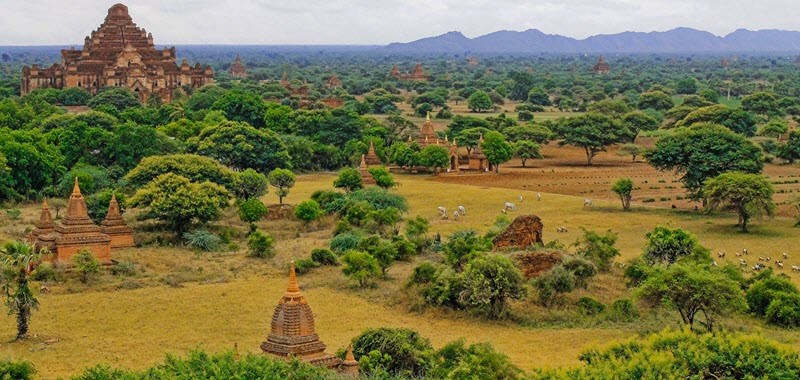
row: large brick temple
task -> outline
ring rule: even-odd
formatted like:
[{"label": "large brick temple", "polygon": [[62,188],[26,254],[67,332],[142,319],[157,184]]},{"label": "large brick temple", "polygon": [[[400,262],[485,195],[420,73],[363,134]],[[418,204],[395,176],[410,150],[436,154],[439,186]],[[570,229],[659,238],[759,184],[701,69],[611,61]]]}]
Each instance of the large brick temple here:
[{"label": "large brick temple", "polygon": [[176,51],[174,47],[160,50],[155,47],[152,35],[136,25],[129,14],[126,5],[116,4],[110,8],[104,22],[86,38],[82,49],[69,48],[61,50],[62,60],[61,64],[54,64],[48,68],[40,68],[35,65],[23,68],[20,92],[25,95],[38,88],[65,88],[78,87],[86,89],[94,95],[103,87],[126,87],[137,93],[143,102],[153,96],[159,96],[163,102],[169,102],[175,89],[185,86],[197,88],[214,82],[214,74],[210,66],[201,67],[199,63],[191,67],[185,59],[179,67],[176,62]]}]

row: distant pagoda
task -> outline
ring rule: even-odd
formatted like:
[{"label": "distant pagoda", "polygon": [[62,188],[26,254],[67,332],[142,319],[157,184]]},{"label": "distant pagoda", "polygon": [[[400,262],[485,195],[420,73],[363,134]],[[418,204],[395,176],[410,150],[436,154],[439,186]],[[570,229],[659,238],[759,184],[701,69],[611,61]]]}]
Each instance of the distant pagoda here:
[{"label": "distant pagoda", "polygon": [[156,49],[152,35],[136,25],[129,14],[126,6],[122,4],[115,4],[108,11],[108,15],[98,29],[91,32],[91,36],[86,36],[82,51],[74,48],[61,50],[62,64],[54,64],[48,68],[39,68],[36,64],[23,68],[20,92],[23,96],[38,88],[83,88],[95,95],[103,87],[125,87],[136,93],[143,102],[153,96],[159,96],[163,102],[170,102],[173,91],[184,86],[197,88],[214,82],[214,73],[210,66],[202,67],[198,64],[191,68],[185,59],[179,67],[176,63],[176,52],[174,47],[161,50]]},{"label": "distant pagoda", "polygon": [[121,215],[118,202],[115,195],[113,193],[105,219],[101,223],[101,228],[103,233],[109,235],[111,248],[116,248],[133,247],[134,245],[133,230],[129,227],[127,225]]},{"label": "distant pagoda", "polygon": [[365,161],[366,165],[370,166],[381,165],[382,163],[379,156],[377,155],[375,150],[374,143],[370,140],[370,145],[368,151],[368,152],[365,157]]},{"label": "distant pagoda", "polygon": [[229,68],[228,73],[234,78],[242,79],[246,79],[248,76],[247,70],[241,59],[239,54],[237,54],[236,58]]},{"label": "distant pagoda", "polygon": [[338,88],[342,86],[342,83],[335,73],[334,72],[327,80],[325,84],[325,88],[331,89]]},{"label": "distant pagoda", "polygon": [[366,162],[365,155],[362,154],[360,164],[358,170],[361,176],[364,185],[375,185],[376,183],[375,179],[369,171],[368,166]]},{"label": "distant pagoda", "polygon": [[603,56],[600,56],[597,63],[594,67],[593,69],[594,73],[603,75],[606,74],[610,73],[610,66],[605,60]]}]

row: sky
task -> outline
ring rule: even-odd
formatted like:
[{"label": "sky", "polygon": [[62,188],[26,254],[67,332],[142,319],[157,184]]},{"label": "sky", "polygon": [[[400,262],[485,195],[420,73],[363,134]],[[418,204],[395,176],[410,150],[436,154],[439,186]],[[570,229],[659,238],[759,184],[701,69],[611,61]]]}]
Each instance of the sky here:
[{"label": "sky", "polygon": [[[722,36],[739,28],[800,30],[800,7],[797,0],[441,0],[144,0],[131,0],[125,2],[135,23],[153,33],[156,44],[384,44],[392,42],[407,42],[456,30],[470,38],[500,30],[525,30],[534,28],[550,34],[558,34],[576,38],[627,31],[663,31],[678,27],[688,27],[707,31]],[[83,38],[102,23],[112,2],[89,0],[0,0],[0,45],[82,45]]]}]

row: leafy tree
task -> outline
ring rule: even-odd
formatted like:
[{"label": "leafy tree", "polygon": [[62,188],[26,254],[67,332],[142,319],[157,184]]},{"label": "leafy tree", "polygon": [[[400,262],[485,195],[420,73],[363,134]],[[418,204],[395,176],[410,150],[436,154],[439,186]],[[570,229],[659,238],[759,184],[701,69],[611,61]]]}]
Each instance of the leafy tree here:
[{"label": "leafy tree", "polygon": [[635,162],[637,157],[643,154],[647,150],[639,145],[629,143],[622,146],[617,150],[617,154],[621,156],[630,155],[632,158],[632,162]]},{"label": "leafy tree", "polygon": [[529,141],[520,141],[515,144],[515,156],[521,159],[522,165],[524,168],[526,165],[526,161],[530,159],[542,159],[543,157],[540,151],[540,147],[537,143]]},{"label": "leafy tree", "polygon": [[555,124],[554,131],[560,139],[559,145],[572,145],[584,149],[587,159],[587,165],[592,165],[593,158],[600,152],[606,151],[607,147],[630,140],[630,131],[610,117],[596,113],[589,113],[581,116],[565,119]]},{"label": "leafy tree", "polygon": [[461,295],[462,303],[468,308],[494,319],[503,317],[507,313],[506,306],[508,300],[518,300],[524,298],[526,292],[523,278],[520,272],[506,256],[495,254],[474,259],[468,263],[463,274],[464,284],[464,289]]},{"label": "leafy tree", "polygon": [[180,154],[178,155],[156,156],[145,158],[123,178],[132,187],[136,189],[144,186],[160,175],[170,173],[184,177],[193,182],[202,182],[209,181],[230,189],[234,188],[236,174],[212,158],[196,155]]},{"label": "leafy tree", "polygon": [[484,112],[493,109],[493,103],[491,99],[487,93],[483,91],[476,91],[468,98],[467,103],[468,108],[474,112]]},{"label": "leafy tree", "polygon": [[613,261],[614,257],[619,256],[620,252],[615,246],[618,235],[609,230],[603,235],[593,231],[583,230],[583,236],[575,243],[576,247],[576,253],[579,257],[583,257],[594,263],[600,270],[605,271],[609,269]]},{"label": "leafy tree", "polygon": [[290,170],[277,168],[271,171],[268,176],[268,180],[270,185],[276,188],[276,193],[279,197],[279,203],[283,205],[283,198],[289,194],[290,189],[294,187],[295,183],[296,177]]},{"label": "leafy tree", "polygon": [[364,186],[363,180],[359,171],[353,168],[345,168],[340,171],[338,176],[333,183],[334,187],[343,189],[348,192],[352,192],[363,188]]},{"label": "leafy tree", "polygon": [[297,111],[293,125],[296,130],[298,135],[308,137],[317,142],[343,148],[349,140],[361,140],[367,123],[364,119],[355,112],[340,108],[339,109],[327,110]]},{"label": "leafy tree", "polygon": [[772,198],[774,191],[772,184],[765,177],[755,174],[748,174],[737,172],[728,172],[706,181],[703,191],[708,200],[709,209],[721,208],[734,210],[739,216],[738,224],[744,233],[748,231],[747,225],[751,217],[762,212],[772,216],[775,207]]},{"label": "leafy tree", "polygon": [[675,124],[676,127],[687,127],[701,123],[710,123],[722,125],[734,132],[750,137],[754,135],[756,131],[756,120],[752,114],[742,109],[732,109],[720,104],[695,109],[689,113]]},{"label": "leafy tree", "polygon": [[444,379],[463,379],[470,378],[492,380],[510,380],[520,378],[522,371],[513,364],[507,356],[497,351],[489,343],[478,343],[467,346],[463,338],[446,345],[435,354],[438,362],[431,371],[425,374],[431,378]]},{"label": "leafy tree", "polygon": [[[389,359],[382,362],[381,369],[386,373],[398,376],[413,378],[421,377],[434,365],[435,353],[429,340],[423,337],[416,331],[405,328],[395,328],[381,327],[368,329],[363,332],[352,341],[353,353],[356,359],[360,361],[367,358],[371,353],[376,352]],[[375,375],[370,371],[366,371],[366,375]]]},{"label": "leafy tree", "polygon": [[101,265],[91,252],[85,249],[82,249],[72,257],[73,267],[75,272],[79,277],[82,283],[86,284],[94,281],[101,272]]},{"label": "leafy tree", "polygon": [[129,89],[122,87],[114,87],[103,91],[94,96],[87,104],[91,108],[96,109],[106,105],[119,112],[123,111],[128,108],[142,106],[137,95]]},{"label": "leafy tree", "polygon": [[63,165],[64,157],[55,146],[47,142],[39,131],[13,131],[6,129],[0,129],[0,154],[5,158],[4,163],[7,169],[5,177],[6,185],[6,192],[13,193],[11,198],[26,197],[32,192],[39,191],[55,184],[65,170]]},{"label": "leafy tree", "polygon": [[745,296],[750,312],[760,316],[765,316],[769,306],[776,298],[779,294],[788,293],[796,294],[800,293],[797,288],[791,280],[784,276],[775,276],[768,273],[772,272],[764,272],[769,274],[766,277],[758,280],[751,285],[748,289]]},{"label": "leafy tree", "polygon": [[768,322],[785,327],[792,328],[800,326],[800,294],[794,293],[779,293],[775,299],[770,303],[765,314]]},{"label": "leafy tree", "polygon": [[529,103],[544,106],[549,106],[550,102],[549,95],[545,91],[545,90],[539,87],[533,87],[528,93],[528,97],[527,99]]},{"label": "leafy tree", "polygon": [[266,176],[252,169],[247,169],[236,174],[234,185],[234,192],[237,198],[245,200],[253,198],[258,198],[266,194],[268,190],[268,180]]},{"label": "leafy tree", "polygon": [[530,141],[542,145],[548,143],[553,132],[548,128],[542,125],[534,124],[527,124],[525,125],[509,127],[503,130],[503,132],[508,138],[512,142]]},{"label": "leafy tree", "polygon": [[652,109],[660,111],[665,111],[673,108],[674,104],[671,97],[667,94],[661,91],[654,91],[652,92],[646,92],[639,95],[637,102],[637,108],[642,110],[647,109]]},{"label": "leafy tree", "polygon": [[490,164],[494,166],[496,173],[499,173],[499,168],[500,164],[509,161],[514,155],[514,149],[512,145],[505,141],[505,137],[498,132],[490,131],[485,137],[482,146],[485,155]]},{"label": "leafy tree", "polygon": [[322,210],[317,202],[313,200],[307,200],[298,204],[295,209],[295,217],[301,220],[307,224],[318,219],[325,214],[323,210]]},{"label": "leafy tree", "polygon": [[778,99],[776,95],[771,92],[756,92],[742,98],[742,106],[745,110],[756,114],[763,115],[780,116],[782,113],[778,104]]},{"label": "leafy tree", "polygon": [[559,298],[559,294],[567,293],[575,289],[576,283],[575,275],[562,266],[557,266],[539,276],[532,282],[537,291],[540,303],[546,307],[552,306]]},{"label": "leafy tree", "polygon": [[770,137],[778,138],[784,135],[788,132],[788,125],[785,120],[777,119],[772,119],[758,131],[758,135]]},{"label": "leafy tree", "polygon": [[642,111],[632,111],[622,116],[621,123],[632,133],[631,142],[634,142],[641,131],[650,131],[657,130],[659,126],[658,120],[652,116]]},{"label": "leafy tree", "polygon": [[344,255],[342,259],[344,263],[343,272],[346,276],[357,281],[362,288],[366,287],[373,279],[378,278],[381,274],[381,270],[377,259],[368,253],[359,251],[350,251]]},{"label": "leafy tree", "polygon": [[263,173],[267,173],[275,168],[288,167],[290,163],[290,157],[285,145],[277,134],[269,130],[259,130],[246,124],[227,121],[215,126],[204,129],[198,137],[196,151],[200,154],[215,158],[223,164],[238,170],[251,168]]},{"label": "leafy tree", "polygon": [[646,302],[655,306],[661,305],[666,302],[678,310],[683,322],[693,328],[696,317],[701,311],[705,319],[705,327],[712,332],[715,317],[731,312],[744,311],[747,306],[738,283],[720,271],[710,270],[698,265],[678,265],[671,266],[664,270],[648,277],[638,291],[639,296]]},{"label": "leafy tree", "polygon": [[260,220],[268,214],[268,209],[259,199],[255,198],[250,198],[243,201],[239,204],[239,216],[242,221],[251,224],[256,222]]},{"label": "leafy tree", "polygon": [[372,177],[376,181],[376,185],[382,188],[386,188],[386,189],[395,187],[397,184],[389,170],[382,166],[376,166],[368,169],[368,170]]},{"label": "leafy tree", "polygon": [[448,150],[442,146],[434,145],[429,145],[420,152],[418,157],[419,163],[435,173],[438,169],[449,166],[450,159]]},{"label": "leafy tree", "polygon": [[673,264],[683,257],[691,255],[699,247],[699,242],[696,236],[682,229],[678,228],[672,229],[667,227],[658,226],[645,235],[647,240],[644,250],[643,257],[649,264],[662,263]]},{"label": "leafy tree", "polygon": [[693,199],[699,199],[703,198],[702,187],[707,179],[712,178],[729,171],[739,171],[747,173],[759,173],[763,167],[760,149],[753,143],[744,137],[718,125],[700,123],[686,129],[681,129],[672,135],[661,138],[656,144],[654,149],[644,154],[652,166],[662,171],[673,170],[680,175],[685,187]]},{"label": "leafy tree", "polygon": [[623,210],[628,211],[630,210],[630,203],[634,186],[633,181],[629,178],[619,178],[613,185],[611,190],[619,196],[623,206]]},{"label": "leafy tree", "polygon": [[91,98],[91,94],[86,90],[82,88],[78,87],[70,87],[68,88],[64,88],[60,93],[58,97],[58,102],[65,106],[80,106],[87,105]]},{"label": "leafy tree", "polygon": [[589,113],[590,112],[602,114],[613,117],[617,117],[626,114],[630,111],[630,106],[624,100],[620,100],[604,99],[591,104],[588,108]]},{"label": "leafy tree", "polygon": [[249,255],[253,257],[264,258],[269,258],[273,257],[275,253],[274,251],[275,239],[270,235],[259,230],[256,230],[248,236],[247,243],[249,251]]},{"label": "leafy tree", "polygon": [[478,236],[476,231],[471,230],[462,230],[454,232],[448,239],[448,242],[443,245],[445,262],[456,270],[461,271],[467,263],[479,257],[485,252],[490,251],[490,243]]},{"label": "leafy tree", "polygon": [[35,247],[29,243],[21,241],[11,241],[3,244],[0,250],[0,258],[3,270],[2,283],[2,289],[6,296],[5,302],[10,314],[16,314],[17,322],[17,333],[16,340],[24,340],[28,338],[28,329],[32,311],[38,308],[39,303],[30,287],[29,280],[29,274],[33,267],[41,261],[42,256],[49,252],[43,251],[37,251]]},{"label": "leafy tree", "polygon": [[178,236],[182,236],[187,226],[196,223],[202,224],[218,219],[222,208],[226,207],[229,199],[228,191],[223,187],[208,181],[197,183],[177,174],[169,173],[160,175],[145,186],[137,191],[130,201],[131,206],[147,208],[144,217],[158,219],[167,224]]},{"label": "leafy tree", "polygon": [[257,128],[261,128],[265,127],[264,116],[266,109],[264,101],[258,96],[249,92],[239,90],[227,91],[224,95],[219,96],[213,104],[210,109],[215,110],[222,111],[227,119],[233,121],[246,123]]},{"label": "leafy tree", "polygon": [[696,94],[698,89],[697,82],[695,79],[691,77],[687,77],[677,82],[675,86],[675,91],[679,94]]},{"label": "leafy tree", "polygon": [[789,163],[793,163],[797,160],[800,160],[800,131],[791,131],[785,143],[781,145],[778,155],[782,159],[788,161]]}]

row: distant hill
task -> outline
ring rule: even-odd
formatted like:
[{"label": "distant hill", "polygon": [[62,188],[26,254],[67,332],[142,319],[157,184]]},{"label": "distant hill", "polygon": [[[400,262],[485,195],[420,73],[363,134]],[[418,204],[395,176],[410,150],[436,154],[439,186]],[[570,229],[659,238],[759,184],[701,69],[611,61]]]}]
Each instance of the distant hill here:
[{"label": "distant hill", "polygon": [[535,29],[520,32],[514,31],[499,31],[471,39],[456,31],[407,43],[391,43],[384,49],[397,53],[427,54],[446,53],[504,54],[523,53],[654,53],[713,53],[736,52],[800,52],[800,31],[767,30],[753,31],[743,29],[739,29],[723,37],[717,36],[707,32],[689,28],[676,28],[662,32],[626,32],[615,34],[600,34],[581,40],[558,35],[547,34]]}]

